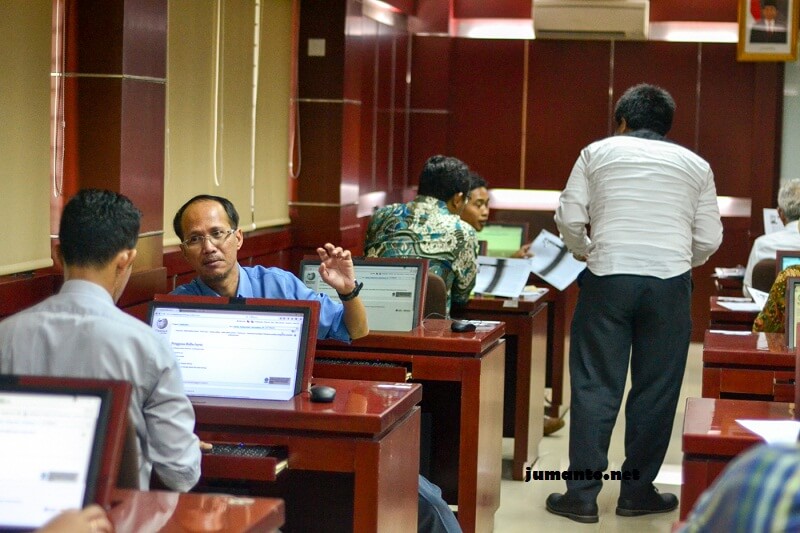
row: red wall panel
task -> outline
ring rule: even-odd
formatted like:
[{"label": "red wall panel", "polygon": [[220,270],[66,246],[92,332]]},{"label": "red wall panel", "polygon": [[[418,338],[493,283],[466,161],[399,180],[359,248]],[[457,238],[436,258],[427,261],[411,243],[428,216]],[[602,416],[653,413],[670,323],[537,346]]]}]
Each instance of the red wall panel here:
[{"label": "red wall panel", "polygon": [[696,127],[696,120],[698,57],[699,43],[651,42],[616,42],[614,48],[613,95],[615,103],[629,87],[642,83],[656,84],[669,91],[677,104],[672,129],[668,135],[670,139],[692,150],[697,150]]},{"label": "red wall panel", "polygon": [[450,89],[449,70],[450,52],[453,40],[447,37],[433,36],[412,36],[411,84],[411,109],[447,109]]},{"label": "red wall panel", "polygon": [[448,155],[458,157],[486,178],[492,187],[520,187],[520,175],[524,57],[525,40],[494,40],[454,39],[450,73],[450,116],[448,124]]},{"label": "red wall panel", "polygon": [[531,10],[532,0],[453,0],[454,6],[454,18],[531,18]]},{"label": "red wall panel", "polygon": [[[749,118],[757,115],[759,102],[754,93],[755,68],[753,62],[736,62],[736,44],[703,44],[700,82],[699,129],[698,153],[710,163],[714,174],[718,195],[750,197],[749,177],[752,157],[753,121]],[[736,121],[736,117],[748,119]]]},{"label": "red wall panel", "polygon": [[609,103],[608,99],[610,43],[598,41],[559,41],[538,40],[532,41],[529,56],[526,159],[525,189],[562,189],[580,151],[586,145],[609,134]]},{"label": "red wall panel", "polygon": [[673,20],[690,21],[710,21],[733,22],[737,20],[738,0],[709,0],[705,1],[691,0],[650,0],[650,21],[669,21]]}]

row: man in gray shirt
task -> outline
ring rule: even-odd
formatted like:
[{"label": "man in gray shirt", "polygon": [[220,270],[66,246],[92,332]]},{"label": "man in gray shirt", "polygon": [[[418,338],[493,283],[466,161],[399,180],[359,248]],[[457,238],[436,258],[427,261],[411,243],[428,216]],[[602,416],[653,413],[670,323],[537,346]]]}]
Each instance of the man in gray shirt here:
[{"label": "man in gray shirt", "polygon": [[200,477],[200,442],[194,432],[195,418],[192,406],[185,394],[179,367],[168,345],[143,323],[115,307],[129,279],[136,252],[141,213],[126,197],[110,191],[82,190],[69,201],[62,214],[56,254],[64,266],[64,283],[59,293],[34,306],[0,322],[0,373],[126,380],[134,386],[127,416],[135,428],[139,451],[139,486],[147,491],[152,468],[169,489],[188,492]]}]

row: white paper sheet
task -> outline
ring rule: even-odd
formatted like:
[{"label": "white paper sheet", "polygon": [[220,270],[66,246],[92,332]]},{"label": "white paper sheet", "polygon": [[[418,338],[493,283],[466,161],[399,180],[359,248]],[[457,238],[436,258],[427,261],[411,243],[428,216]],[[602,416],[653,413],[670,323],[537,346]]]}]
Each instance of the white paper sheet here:
[{"label": "white paper sheet", "polygon": [[483,256],[478,256],[478,264],[479,268],[474,289],[474,293],[487,294],[511,298],[517,298],[524,291],[530,272],[530,260],[526,259],[499,258]]},{"label": "white paper sheet", "polygon": [[798,433],[800,433],[800,421],[790,420],[759,420],[737,419],[736,422],[748,430],[764,439],[769,444],[791,444],[798,442]]},{"label": "white paper sheet", "polygon": [[708,332],[727,335],[739,335],[744,336],[752,334],[752,331],[734,330],[721,330],[713,329]]},{"label": "white paper sheet", "polygon": [[547,230],[542,230],[533,242],[530,249],[534,256],[530,260],[530,271],[558,289],[563,290],[572,283],[586,266],[585,262],[577,261],[567,249],[562,240]]},{"label": "white paper sheet", "polygon": [[742,278],[745,273],[745,266],[738,266],[734,267],[715,267],[715,275],[719,278],[730,278],[728,277],[737,278]]},{"label": "white paper sheet", "polygon": [[773,233],[784,229],[784,225],[781,221],[776,208],[764,208],[763,210],[764,228],[765,234]]},{"label": "white paper sheet", "polygon": [[759,310],[762,310],[768,298],[769,293],[755,289],[751,287],[748,291],[754,302],[758,306]]},{"label": "white paper sheet", "polygon": [[720,302],[718,299],[717,303],[721,306],[730,310],[737,311],[761,311],[763,305],[764,304],[760,305],[752,301],[746,302]]}]

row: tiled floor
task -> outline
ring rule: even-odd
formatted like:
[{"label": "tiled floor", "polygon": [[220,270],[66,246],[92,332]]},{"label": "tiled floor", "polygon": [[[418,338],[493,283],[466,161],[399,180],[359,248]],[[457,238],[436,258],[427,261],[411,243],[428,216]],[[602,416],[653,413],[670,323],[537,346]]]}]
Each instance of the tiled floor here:
[{"label": "tiled floor", "polygon": [[[545,499],[551,492],[562,492],[566,489],[563,481],[532,481],[527,483],[511,480],[509,472],[504,472],[501,488],[501,505],[495,516],[495,533],[527,533],[533,531],[556,531],[560,533],[597,531],[610,532],[669,532],[674,522],[678,520],[678,510],[668,513],[632,518],[620,517],[615,514],[616,502],[619,490],[618,482],[606,482],[598,500],[600,519],[598,524],[582,524],[548,513],[545,508]],[[681,447],[681,431],[686,397],[700,397],[701,390],[702,344],[693,343],[690,348],[679,404],[664,465],[657,481],[664,479],[667,483],[656,483],[660,492],[673,492],[680,497],[680,467],[682,458]],[[540,460],[535,468],[545,470],[565,470],[568,466],[569,414],[568,410],[566,414],[567,425],[561,430],[543,439],[540,448]],[[624,416],[621,411],[612,438],[609,454],[609,470],[619,469],[624,459]],[[510,439],[504,439],[504,457],[510,459],[514,442]],[[567,402],[570,394],[566,390],[565,398]],[[504,461],[505,468],[510,461]]]}]

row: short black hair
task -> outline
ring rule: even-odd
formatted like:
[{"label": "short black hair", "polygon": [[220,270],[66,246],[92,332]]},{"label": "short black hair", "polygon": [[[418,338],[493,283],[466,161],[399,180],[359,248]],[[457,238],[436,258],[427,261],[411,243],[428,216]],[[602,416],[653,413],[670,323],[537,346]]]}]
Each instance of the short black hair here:
[{"label": "short black hair", "polygon": [[474,171],[470,171],[470,186],[469,190],[471,191],[475,189],[483,187],[488,189],[488,184],[486,180],[480,175]]},{"label": "short black hair", "polygon": [[182,242],[185,238],[183,234],[182,225],[182,217],[186,209],[195,202],[204,201],[213,201],[222,205],[229,219],[232,229],[238,229],[239,219],[239,215],[235,207],[231,201],[224,197],[202,194],[194,197],[189,200],[179,208],[174,217],[173,222],[173,230]]},{"label": "short black hair", "polygon": [[669,93],[661,87],[648,84],[640,84],[629,88],[621,97],[615,106],[614,117],[617,124],[621,123],[624,118],[629,130],[650,130],[662,136],[666,135],[671,128],[675,109],[675,102]]},{"label": "short black hair", "polygon": [[91,189],[83,189],[70,199],[62,211],[60,222],[59,235],[61,254],[66,265],[85,266],[103,266],[113,259],[120,251],[136,248],[140,226],[141,213],[129,199],[123,195],[109,190]]},{"label": "short black hair", "polygon": [[456,158],[442,155],[434,155],[427,160],[420,175],[418,191],[419,195],[431,196],[446,202],[458,193],[468,194],[470,190],[470,172],[468,166],[462,161]]}]

